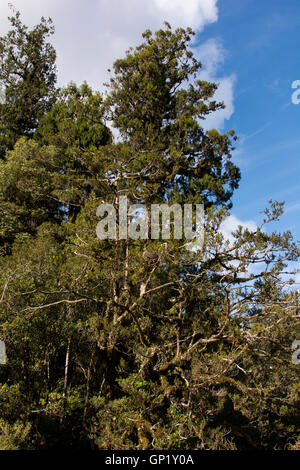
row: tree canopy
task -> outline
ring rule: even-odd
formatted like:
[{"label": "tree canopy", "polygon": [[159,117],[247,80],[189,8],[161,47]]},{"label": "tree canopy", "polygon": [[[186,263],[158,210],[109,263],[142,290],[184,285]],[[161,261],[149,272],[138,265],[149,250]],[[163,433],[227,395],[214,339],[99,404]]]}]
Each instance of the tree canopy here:
[{"label": "tree canopy", "polygon": [[4,93],[4,99],[0,104],[0,157],[4,157],[6,150],[11,150],[19,137],[23,135],[31,137],[37,126],[39,120],[46,112],[50,110],[54,100],[56,77],[56,53],[54,47],[46,40],[55,32],[51,19],[41,18],[41,22],[31,30],[21,22],[20,13],[16,11],[14,15],[10,17],[11,29],[8,34],[0,39],[0,83]]},{"label": "tree canopy", "polygon": [[[91,89],[87,83],[56,89],[55,50],[46,40],[54,32],[51,20],[41,19],[41,23],[31,30],[24,26],[18,12],[10,19],[12,29],[0,42],[0,80],[5,84],[5,101],[0,104],[0,140],[1,144],[0,183],[0,337],[6,343],[7,363],[0,366],[0,449],[256,449],[299,449],[300,399],[299,365],[292,361],[292,344],[300,330],[296,318],[297,305],[289,287],[294,281],[287,274],[290,263],[298,260],[300,251],[290,232],[279,233],[268,230],[268,224],[277,220],[283,212],[283,204],[271,201],[260,224],[254,231],[239,226],[228,242],[219,227],[230,212],[232,194],[238,187],[240,172],[231,157],[236,137],[234,131],[204,130],[205,118],[225,105],[213,100],[217,85],[197,79],[202,64],[194,58],[190,43],[194,31],[181,28],[173,30],[167,22],[158,32],[145,31],[140,45],[115,62],[106,95]],[[185,239],[131,239],[101,240],[96,236],[97,207],[103,203],[117,204],[120,195],[126,195],[130,204],[204,204],[205,238],[202,249],[188,250]]]}]

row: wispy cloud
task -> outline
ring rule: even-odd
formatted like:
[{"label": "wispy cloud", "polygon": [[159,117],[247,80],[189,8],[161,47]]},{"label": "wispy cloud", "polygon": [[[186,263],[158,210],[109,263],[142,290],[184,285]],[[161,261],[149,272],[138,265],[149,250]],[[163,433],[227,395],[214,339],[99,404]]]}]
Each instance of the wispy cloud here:
[{"label": "wispy cloud", "polygon": [[245,136],[244,142],[256,136],[261,133],[272,124],[272,121],[270,121],[268,122],[251,133]]},{"label": "wispy cloud", "polygon": [[287,206],[285,210],[285,214],[290,213],[297,211],[300,211],[300,201],[297,202],[293,203],[292,203]]}]

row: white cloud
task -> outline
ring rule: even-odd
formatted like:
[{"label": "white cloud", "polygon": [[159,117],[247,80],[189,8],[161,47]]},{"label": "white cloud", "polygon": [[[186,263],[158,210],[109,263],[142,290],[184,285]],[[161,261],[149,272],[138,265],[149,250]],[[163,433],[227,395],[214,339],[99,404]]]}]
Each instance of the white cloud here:
[{"label": "white cloud", "polygon": [[[234,215],[230,215],[224,220],[220,226],[220,230],[225,240],[229,242],[229,246],[232,247],[236,239],[233,237],[232,232],[235,232],[240,225],[245,229],[247,228],[250,232],[257,230],[257,225],[255,221],[251,220],[242,221]],[[255,275],[259,274],[265,270],[266,266],[264,262],[249,263],[248,265],[244,266],[242,260],[235,259],[228,264],[234,269],[236,269],[238,277],[242,277],[251,275],[251,274]]]},{"label": "white cloud", "polygon": [[296,273],[294,277],[295,281],[295,283],[300,285],[300,272],[298,273]]},{"label": "white cloud", "polygon": [[220,231],[226,240],[227,240],[231,243],[233,243],[235,239],[234,238],[232,234],[232,232],[236,231],[238,227],[238,226],[242,226],[245,230],[247,227],[249,231],[254,231],[257,229],[257,225],[255,221],[251,220],[243,221],[239,219],[234,215],[230,215],[221,223],[220,227]]},{"label": "white cloud", "polygon": [[[85,80],[95,89],[104,90],[103,83],[109,80],[108,70],[117,58],[124,56],[126,50],[131,46],[135,46],[141,42],[141,33],[148,28],[154,31],[160,28],[166,19],[174,28],[191,26],[195,31],[201,31],[207,24],[217,21],[218,17],[217,0],[91,0],[84,2],[77,0],[12,0],[15,8],[21,12],[23,22],[31,26],[38,23],[41,16],[52,17],[56,30],[53,40],[58,55],[57,60],[59,85],[65,85],[72,80],[79,84]],[[218,77],[218,71],[223,62],[226,55],[220,41],[212,39],[194,49],[195,54],[203,64],[200,78],[221,83],[213,99],[225,102],[227,108],[211,114],[202,124],[206,129],[214,127],[219,129],[223,129],[225,119],[229,119],[234,111],[233,98],[233,91],[235,79],[234,75],[223,77]],[[2,0],[0,4],[0,35],[6,34],[9,28],[7,17],[11,12],[8,7],[8,1]]]},{"label": "white cloud", "polygon": [[[64,85],[72,80],[80,84],[84,79],[95,88],[102,88],[102,83],[108,79],[107,70],[118,57],[122,57],[129,46],[135,46],[140,43],[142,31],[149,28],[155,30],[160,28],[165,20],[170,22],[173,27],[184,26],[190,26],[199,31],[208,23],[216,21],[218,17],[217,0],[90,0],[86,2],[78,0],[12,0],[13,4],[21,13],[23,22],[30,25],[38,23],[41,16],[52,16],[56,29],[54,42],[58,55],[59,84]],[[0,4],[0,35],[5,34],[9,27],[7,16],[11,13],[8,7],[8,1],[2,0]]]},{"label": "white cloud", "polygon": [[203,78],[211,76],[215,76],[216,72],[219,67],[224,61],[226,56],[226,52],[223,47],[221,41],[215,38],[212,38],[203,43],[197,48],[197,52],[196,54],[199,60],[202,62],[204,69],[202,72]]},{"label": "white cloud", "polygon": [[184,0],[186,1],[178,0],[154,0],[154,3],[159,10],[166,15],[171,23],[182,26],[189,26],[198,30],[202,29],[205,24],[217,21],[218,15],[217,4],[217,0]]},{"label": "white cloud", "polygon": [[219,102],[223,101],[226,107],[225,109],[219,110],[212,114],[207,117],[204,127],[207,129],[214,128],[219,129],[223,129],[225,124],[225,120],[229,120],[234,112],[234,86],[236,79],[235,75],[233,74],[227,77],[219,78],[211,77],[211,80],[220,84],[215,94],[213,99]]},{"label": "white cloud", "polygon": [[[13,4],[21,13],[24,23],[31,25],[38,23],[41,16],[52,17],[56,28],[56,33],[53,40],[58,56],[57,60],[59,85],[65,85],[72,80],[80,84],[85,80],[95,89],[103,89],[102,83],[109,80],[109,75],[107,70],[118,57],[122,57],[130,46],[135,46],[140,43],[142,31],[149,28],[153,30],[159,29],[166,19],[173,27],[185,27],[190,26],[197,31],[201,30],[208,24],[217,21],[218,17],[217,0],[91,0],[84,2],[77,0],[13,0]],[[225,53],[219,40],[211,39],[194,51],[203,64],[200,78],[220,83],[214,99],[225,102],[226,108],[210,115],[204,123],[205,128],[224,128],[224,119],[229,119],[234,111],[233,100],[233,91],[235,76],[218,77],[218,70],[224,61]],[[11,13],[6,2],[2,0],[0,4],[0,35],[5,34],[9,27],[7,16]]]},{"label": "white cloud", "polygon": [[218,76],[218,70],[223,63],[226,57],[226,52],[223,47],[221,41],[213,38],[200,45],[197,49],[196,56],[202,62],[203,68],[200,74],[199,78],[203,80],[215,82],[219,84],[218,88],[213,98],[216,102],[224,102],[226,108],[215,112],[209,115],[203,124],[204,129],[216,128],[219,129],[223,129],[224,125],[224,121],[230,119],[230,118],[234,111],[234,86],[236,79],[235,73],[229,76],[221,77]]}]

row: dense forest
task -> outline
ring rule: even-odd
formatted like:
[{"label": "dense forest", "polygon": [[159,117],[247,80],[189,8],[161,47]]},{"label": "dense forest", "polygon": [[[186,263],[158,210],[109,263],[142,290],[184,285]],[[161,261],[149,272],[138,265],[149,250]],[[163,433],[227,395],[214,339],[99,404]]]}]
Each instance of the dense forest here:
[{"label": "dense forest", "polygon": [[[23,24],[19,12],[14,11],[10,19],[10,31],[0,39],[0,269],[0,337],[6,346],[7,363],[0,365],[0,449],[300,449],[300,397],[299,364],[292,359],[294,341],[300,339],[300,332],[296,298],[292,294],[293,276],[288,274],[291,263],[297,261],[300,251],[290,232],[278,233],[269,228],[283,213],[283,203],[270,201],[256,230],[239,227],[227,241],[219,227],[230,213],[233,192],[237,190],[241,176],[232,158],[236,137],[234,130],[222,134],[215,129],[205,130],[202,124],[208,115],[225,106],[213,99],[218,84],[197,79],[202,64],[194,57],[190,44],[194,33],[191,29],[174,29],[166,22],[158,32],[145,31],[138,47],[130,49],[114,63],[105,93],[93,91],[87,83],[57,88],[56,52],[50,41],[54,28],[51,19],[41,18],[40,23],[31,29]],[[201,250],[188,250],[185,239],[99,239],[96,234],[98,206],[102,203],[117,204],[119,196],[125,194],[131,204],[204,204],[205,239]]]}]

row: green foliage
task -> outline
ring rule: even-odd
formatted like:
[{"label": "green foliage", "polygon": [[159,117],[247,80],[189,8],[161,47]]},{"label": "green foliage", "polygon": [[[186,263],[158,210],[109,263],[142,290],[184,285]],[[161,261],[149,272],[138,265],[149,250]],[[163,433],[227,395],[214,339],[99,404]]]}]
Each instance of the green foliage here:
[{"label": "green foliage", "polygon": [[30,428],[30,423],[24,424],[17,422],[12,425],[9,424],[2,419],[0,419],[0,450],[23,450],[27,448]]},{"label": "green foliage", "polygon": [[[135,191],[147,200],[150,191],[156,197],[160,195],[171,200],[179,193],[182,201],[195,203],[197,198],[207,206],[214,204],[227,204],[229,208],[233,190],[237,188],[240,177],[239,169],[230,161],[234,132],[230,131],[226,134],[221,134],[215,129],[205,132],[201,126],[201,122],[207,115],[224,107],[224,103],[218,103],[212,99],[218,85],[196,79],[202,64],[195,59],[188,45],[194,33],[191,29],[184,30],[180,28],[173,32],[169,24],[165,22],[165,29],[158,30],[154,35],[148,30],[143,34],[144,42],[134,50],[130,49],[124,59],[117,60],[114,64],[114,75],[109,84],[109,95],[106,101],[109,117],[135,155],[132,166],[136,170],[151,169],[140,173],[141,177],[136,182]],[[142,180],[146,184],[140,189]]]},{"label": "green foliage", "polygon": [[111,135],[107,127],[103,126],[103,117],[104,113],[102,96],[99,92],[94,93],[86,82],[78,88],[74,82],[57,94],[57,101],[53,106],[47,115],[43,116],[40,120],[38,128],[35,134],[35,139],[43,145],[54,145],[64,150],[69,158],[75,151],[79,149],[83,150],[96,149],[103,145],[107,144],[111,139]]},{"label": "green foliage", "polygon": [[24,233],[31,234],[35,234],[38,226],[47,221],[57,222],[61,221],[63,212],[58,201],[54,196],[55,186],[54,172],[55,172],[58,155],[54,147],[49,147],[41,149],[36,143],[23,137],[17,143],[13,151],[7,153],[6,159],[0,162],[0,209],[1,213],[0,226],[0,246],[9,251],[16,236],[20,237]]},{"label": "green foliage", "polygon": [[19,137],[24,136],[31,136],[36,128],[39,120],[51,107],[54,101],[54,97],[56,78],[56,69],[55,65],[56,55],[54,48],[46,39],[54,33],[53,21],[42,18],[40,23],[30,30],[21,21],[19,12],[14,12],[14,16],[9,18],[12,28],[6,36],[0,38],[0,83],[5,91],[5,98],[0,105],[0,157],[4,157],[6,151],[11,150]]},{"label": "green foliage", "polygon": [[[188,47],[194,33],[190,29],[173,31],[168,24],[154,34],[146,30],[141,45],[114,63],[114,73],[105,100],[85,83],[79,87],[72,83],[64,89],[55,91],[56,103],[50,99],[54,90],[54,49],[44,41],[52,31],[51,23],[44,20],[32,31],[23,26],[17,13],[12,20],[12,31],[0,41],[1,66],[0,79],[7,80],[6,95],[16,97],[2,105],[0,138],[3,160],[0,165],[0,338],[5,341],[8,361],[0,367],[0,449],[285,449],[299,447],[299,367],[291,361],[291,346],[299,331],[295,317],[296,302],[287,288],[289,281],[284,277],[289,262],[298,260],[300,251],[290,232],[272,233],[265,228],[266,223],[277,221],[283,210],[282,204],[271,201],[260,226],[252,231],[239,226],[229,244],[220,233],[220,225],[229,213],[231,195],[240,180],[239,170],[230,162],[235,132],[221,134],[214,129],[205,132],[200,123],[210,113],[224,107],[212,99],[217,85],[196,79],[201,66]],[[204,203],[206,232],[203,251],[186,250],[185,240],[100,240],[96,237],[97,207],[103,202],[115,204],[120,194],[126,194],[130,203]],[[31,105],[25,99],[29,91],[28,78],[19,79],[12,55],[25,58],[18,68],[31,73],[30,59],[36,63]],[[15,118],[28,104],[32,119],[20,124]],[[121,135],[117,143],[105,123],[108,118]],[[10,119],[18,124],[18,128],[10,127]]]}]

